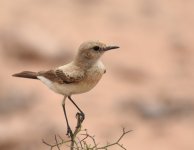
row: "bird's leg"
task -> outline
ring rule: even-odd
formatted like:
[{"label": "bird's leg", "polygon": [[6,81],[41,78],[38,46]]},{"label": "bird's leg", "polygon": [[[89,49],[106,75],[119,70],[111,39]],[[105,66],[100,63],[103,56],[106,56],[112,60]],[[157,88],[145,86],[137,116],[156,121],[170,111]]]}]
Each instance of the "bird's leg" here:
[{"label": "bird's leg", "polygon": [[73,133],[70,127],[68,120],[66,111],[65,106],[65,101],[66,97],[64,97],[62,104],[63,109],[66,121],[67,125],[67,135],[71,137],[72,137]]},{"label": "bird's leg", "polygon": [[79,118],[81,123],[83,122],[85,118],[85,114],[83,112],[72,99],[71,96],[68,96],[68,98],[74,105],[79,111],[76,115],[76,117],[78,117]]}]

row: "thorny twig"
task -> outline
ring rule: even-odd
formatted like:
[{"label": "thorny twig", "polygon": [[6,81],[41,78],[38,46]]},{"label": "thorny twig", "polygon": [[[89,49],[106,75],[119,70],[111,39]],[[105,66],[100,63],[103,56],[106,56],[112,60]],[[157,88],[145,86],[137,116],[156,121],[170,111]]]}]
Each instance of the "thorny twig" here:
[{"label": "thorny twig", "polygon": [[60,150],[58,143],[57,136],[55,134],[55,139],[58,150]]},{"label": "thorny twig", "polygon": [[51,150],[56,147],[59,150],[60,150],[60,146],[66,144],[64,145],[70,148],[70,150],[106,150],[111,147],[116,145],[123,149],[123,150],[127,150],[120,142],[126,134],[127,134],[133,130],[130,130],[126,131],[124,127],[122,130],[122,133],[120,137],[114,143],[108,144],[104,146],[98,146],[98,145],[93,135],[92,137],[85,128],[85,130],[81,130],[81,124],[82,126],[81,117],[78,113],[77,118],[77,125],[72,135],[72,136],[68,137],[71,139],[69,140],[63,140],[59,135],[58,137],[61,141],[62,142],[58,142],[57,136],[55,134],[55,144],[49,144],[43,140],[42,141],[44,144],[50,147],[50,150]]},{"label": "thorny twig", "polygon": [[[58,143],[57,141],[56,144],[50,144],[48,143],[44,140],[41,141],[46,145],[50,147],[50,150],[51,150],[56,147],[58,147],[58,149],[60,149],[59,146],[67,143],[71,142],[71,140],[64,141],[60,136],[58,136],[61,140],[62,141]],[[56,135],[55,136],[57,139]],[[56,141],[56,140],[55,139],[55,141]]]},{"label": "thorny twig", "polygon": [[134,131],[132,130],[125,131],[125,128],[123,128],[123,133],[122,134],[117,141],[111,144],[106,144],[108,145],[97,148],[98,150],[101,149],[107,149],[107,148],[112,146],[117,145],[122,148],[122,149],[127,150],[122,144],[120,144],[121,139],[127,134],[130,132]]}]

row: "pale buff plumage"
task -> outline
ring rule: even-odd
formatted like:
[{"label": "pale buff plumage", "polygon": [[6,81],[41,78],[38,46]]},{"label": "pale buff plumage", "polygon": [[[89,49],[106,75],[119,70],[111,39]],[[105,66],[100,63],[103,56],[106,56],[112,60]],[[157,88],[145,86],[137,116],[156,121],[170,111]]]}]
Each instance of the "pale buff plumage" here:
[{"label": "pale buff plumage", "polygon": [[39,79],[41,81],[52,90],[57,93],[64,95],[64,98],[62,104],[66,121],[67,123],[67,134],[73,137],[73,135],[69,124],[68,121],[66,113],[65,104],[66,97],[76,106],[80,113],[78,113],[79,118],[81,122],[84,120],[85,116],[83,112],[81,110],[75,103],[72,99],[70,95],[77,94],[78,94],[90,91],[99,81],[105,72],[106,72],[105,67],[101,61],[100,62],[100,57],[108,50],[119,48],[118,46],[107,46],[104,44],[100,42],[96,41],[88,41],[90,42],[85,42],[81,44],[77,53],[77,54],[73,60],[73,61],[65,65],[59,67],[55,69],[53,69],[46,71],[34,72],[28,71],[24,71],[20,73],[15,74],[12,76],[27,78],[35,79]]},{"label": "pale buff plumage", "polygon": [[[25,71],[20,73],[15,74],[12,76],[20,77],[38,79],[41,81],[52,90],[57,93],[61,94],[67,97],[67,96],[71,96],[73,94],[78,94],[82,93],[87,92],[93,88],[98,82],[101,78],[104,73],[106,72],[105,67],[101,61],[100,58],[103,54],[105,51],[118,48],[117,46],[107,46],[103,43],[96,41],[88,41],[90,42],[85,42],[81,44],[78,50],[78,52],[73,61],[69,63],[59,67],[58,68],[47,71],[41,71],[36,73],[32,72]],[[94,48],[100,48],[96,50]]]}]

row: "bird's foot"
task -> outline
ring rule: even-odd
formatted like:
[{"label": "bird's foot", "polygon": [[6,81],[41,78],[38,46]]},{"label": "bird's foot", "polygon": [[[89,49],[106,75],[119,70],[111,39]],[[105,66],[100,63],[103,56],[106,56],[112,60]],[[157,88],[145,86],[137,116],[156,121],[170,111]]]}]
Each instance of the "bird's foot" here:
[{"label": "bird's foot", "polygon": [[76,115],[76,117],[79,121],[80,122],[80,126],[81,124],[84,120],[85,118],[85,114],[81,112],[82,113],[78,112]]},{"label": "bird's foot", "polygon": [[66,135],[69,137],[70,137],[74,134],[73,133],[71,129],[70,126],[67,127],[67,131]]}]

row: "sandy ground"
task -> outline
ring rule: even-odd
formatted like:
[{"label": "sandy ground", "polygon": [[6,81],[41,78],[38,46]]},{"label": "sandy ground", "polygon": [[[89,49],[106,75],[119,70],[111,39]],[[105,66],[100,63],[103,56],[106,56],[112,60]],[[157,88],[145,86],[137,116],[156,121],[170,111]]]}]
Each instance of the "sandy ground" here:
[{"label": "sandy ground", "polygon": [[[0,0],[0,66],[1,70],[0,79],[0,150],[40,150],[46,150],[50,148],[42,143],[42,138],[54,144],[54,135],[58,134],[65,138],[66,126],[61,105],[62,96],[58,95],[51,91],[41,83],[35,80],[20,79],[11,77],[12,73],[28,70],[36,71],[49,69],[68,62],[73,58],[80,43],[89,40],[98,40],[110,44],[120,45],[120,49],[106,53],[102,59],[107,68],[107,72],[98,85],[90,92],[73,97],[86,114],[86,119],[83,125],[96,139],[98,143],[103,144],[116,140],[121,133],[122,127],[134,130],[120,141],[127,149],[142,150],[194,150],[194,91],[194,44],[194,0],[133,0],[129,1],[109,0],[74,0],[70,1],[66,0]],[[71,124],[75,126],[75,115],[76,111],[72,104],[68,103],[68,111]],[[111,150],[119,150],[119,147],[112,147]]]}]

